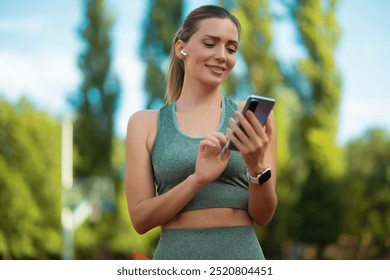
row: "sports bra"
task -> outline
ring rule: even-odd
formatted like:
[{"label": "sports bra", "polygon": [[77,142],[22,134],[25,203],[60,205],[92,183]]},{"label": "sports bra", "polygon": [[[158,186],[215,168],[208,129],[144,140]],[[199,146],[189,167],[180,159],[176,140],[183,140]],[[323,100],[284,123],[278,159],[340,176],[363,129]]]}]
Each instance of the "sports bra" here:
[{"label": "sports bra", "polygon": [[[194,137],[187,135],[180,130],[176,118],[176,102],[162,106],[159,112],[157,131],[152,150],[151,157],[153,172],[157,193],[162,194],[168,191],[183,181],[190,175],[194,173],[199,142],[205,137]],[[199,191],[192,199],[182,210],[182,212],[208,208],[235,208],[248,210],[248,182],[246,176],[246,166],[240,152],[233,151],[226,168],[218,178]],[[238,105],[229,98],[222,96],[222,116],[217,131],[224,134],[229,124],[228,120],[231,117],[235,118],[234,111],[240,110]]]}]

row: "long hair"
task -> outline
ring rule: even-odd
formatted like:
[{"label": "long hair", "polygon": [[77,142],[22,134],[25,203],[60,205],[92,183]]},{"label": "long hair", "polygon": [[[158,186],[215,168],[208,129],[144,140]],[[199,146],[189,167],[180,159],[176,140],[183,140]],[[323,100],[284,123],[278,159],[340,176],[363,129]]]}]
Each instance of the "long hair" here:
[{"label": "long hair", "polygon": [[167,87],[165,97],[167,102],[171,103],[179,98],[182,90],[184,79],[184,62],[175,55],[175,45],[178,40],[181,40],[186,43],[199,28],[199,22],[205,19],[213,18],[230,19],[234,23],[237,28],[240,37],[241,27],[237,18],[224,8],[212,5],[204,5],[194,10],[187,16],[182,25],[175,34],[172,44],[170,54],[170,62],[167,77]]}]

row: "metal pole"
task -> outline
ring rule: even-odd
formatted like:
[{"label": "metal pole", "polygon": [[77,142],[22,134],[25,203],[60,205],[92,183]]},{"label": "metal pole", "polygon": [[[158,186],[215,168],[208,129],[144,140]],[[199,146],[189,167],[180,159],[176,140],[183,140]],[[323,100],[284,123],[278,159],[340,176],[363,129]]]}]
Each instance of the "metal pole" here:
[{"label": "metal pole", "polygon": [[62,212],[61,219],[63,231],[63,259],[69,260],[70,259],[74,259],[74,246],[73,242],[74,228],[74,219],[72,210],[66,204],[65,198],[66,196],[66,192],[70,192],[72,188],[73,184],[73,125],[71,121],[67,120],[62,123],[62,136],[61,159],[61,172],[62,194]]}]

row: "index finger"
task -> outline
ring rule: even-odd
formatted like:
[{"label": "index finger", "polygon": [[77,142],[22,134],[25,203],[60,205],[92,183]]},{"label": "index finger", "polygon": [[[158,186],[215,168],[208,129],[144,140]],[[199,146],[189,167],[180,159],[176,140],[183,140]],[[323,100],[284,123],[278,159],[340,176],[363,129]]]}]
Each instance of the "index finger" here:
[{"label": "index finger", "polygon": [[248,110],[246,113],[246,117],[249,123],[250,123],[253,128],[255,132],[258,136],[264,136],[266,135],[264,129],[264,127],[253,112]]}]

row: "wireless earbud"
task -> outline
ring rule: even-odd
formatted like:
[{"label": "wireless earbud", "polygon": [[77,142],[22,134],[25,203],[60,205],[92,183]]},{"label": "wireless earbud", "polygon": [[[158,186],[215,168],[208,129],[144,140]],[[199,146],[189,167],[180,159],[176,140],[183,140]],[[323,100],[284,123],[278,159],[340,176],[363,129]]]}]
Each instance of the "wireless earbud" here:
[{"label": "wireless earbud", "polygon": [[180,52],[182,55],[187,56],[188,55],[184,50],[180,50]]}]

